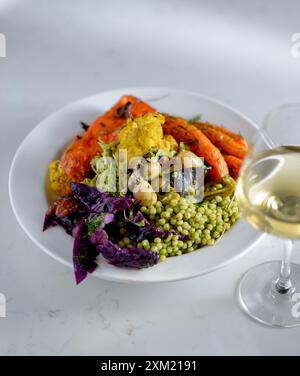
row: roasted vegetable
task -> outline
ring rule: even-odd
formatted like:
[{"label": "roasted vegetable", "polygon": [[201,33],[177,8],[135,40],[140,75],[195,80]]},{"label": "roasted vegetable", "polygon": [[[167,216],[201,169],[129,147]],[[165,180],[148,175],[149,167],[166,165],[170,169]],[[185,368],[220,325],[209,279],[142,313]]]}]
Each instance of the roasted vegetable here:
[{"label": "roasted vegetable", "polygon": [[49,186],[52,192],[59,196],[67,196],[71,191],[69,184],[70,183],[70,179],[63,169],[59,160],[55,160],[51,162],[50,163],[48,167],[48,172]]},{"label": "roasted vegetable", "polygon": [[84,137],[79,138],[65,151],[61,159],[61,163],[62,167],[71,180],[79,182],[86,178],[91,170],[90,162],[95,155],[101,151],[98,142],[99,138],[106,143],[109,143],[117,139],[119,133],[127,118],[134,118],[149,112],[156,112],[153,108],[140,100],[132,96],[123,96],[118,103],[107,112],[96,119],[91,125],[83,136]]},{"label": "roasted vegetable", "polygon": [[227,176],[220,182],[221,184],[216,185],[212,182],[205,184],[204,197],[206,199],[211,199],[217,196],[226,197],[233,195],[235,191],[236,186],[236,182],[235,181],[232,177],[228,176]]},{"label": "roasted vegetable", "polygon": [[223,154],[223,156],[228,166],[230,173],[230,175],[234,178],[236,178],[238,176],[243,160],[231,155]]},{"label": "roasted vegetable", "polygon": [[232,136],[232,132],[225,132],[217,127],[212,125],[208,123],[194,123],[194,126],[201,130],[213,144],[226,153],[237,157],[243,159],[247,153],[248,149],[247,144],[239,138],[237,140],[238,135]]},{"label": "roasted vegetable", "polygon": [[172,135],[176,140],[178,142],[183,142],[188,145],[193,152],[199,157],[203,157],[208,164],[213,167],[211,171],[210,170],[210,175],[213,181],[218,182],[222,180],[228,173],[228,168],[226,163],[219,149],[215,146],[212,143],[202,132],[193,125],[190,124],[182,118],[165,115],[166,121],[163,127],[164,133]]},{"label": "roasted vegetable", "polygon": [[148,113],[135,119],[128,119],[126,124],[120,132],[119,137],[120,145],[119,143],[118,149],[125,149],[127,152],[127,158],[129,162],[132,157],[141,157],[155,150],[161,150],[167,152],[174,150],[177,150],[178,146],[174,138],[170,136],[164,136],[162,125],[165,121],[163,114],[157,114]]}]

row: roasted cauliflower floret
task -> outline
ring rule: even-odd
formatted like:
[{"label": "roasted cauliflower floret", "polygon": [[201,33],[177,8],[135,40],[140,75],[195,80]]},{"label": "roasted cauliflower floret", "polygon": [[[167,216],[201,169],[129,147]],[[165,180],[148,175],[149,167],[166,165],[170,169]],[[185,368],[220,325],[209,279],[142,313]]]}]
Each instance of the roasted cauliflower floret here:
[{"label": "roasted cauliflower floret", "polygon": [[164,115],[160,114],[148,113],[140,117],[133,119],[128,119],[125,127],[121,131],[119,135],[119,142],[118,150],[125,149],[127,150],[127,156],[128,160],[134,157],[146,155],[148,153],[156,149],[160,149],[167,152],[174,150],[177,150],[178,146],[176,140],[171,136],[164,136],[163,133],[162,125],[165,121]]},{"label": "roasted cauliflower floret", "polygon": [[51,162],[50,163],[48,167],[48,172],[49,186],[52,191],[56,194],[60,196],[65,196],[69,194],[71,190],[69,185],[70,179],[64,171],[59,160],[55,160]]}]

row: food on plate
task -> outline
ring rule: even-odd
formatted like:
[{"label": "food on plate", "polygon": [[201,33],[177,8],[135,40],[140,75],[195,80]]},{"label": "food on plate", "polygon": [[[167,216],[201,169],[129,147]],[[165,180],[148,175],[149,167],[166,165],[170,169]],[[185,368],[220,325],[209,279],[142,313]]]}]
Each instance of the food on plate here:
[{"label": "food on plate", "polygon": [[181,118],[177,117],[172,117],[168,116],[164,125],[163,124],[164,133],[171,135],[179,142],[183,142],[197,155],[204,158],[210,165],[212,168],[210,175],[213,180],[217,182],[221,181],[228,173],[228,168],[226,163],[219,149],[203,134],[201,130],[197,129],[194,125],[189,123],[185,120]]},{"label": "food on plate", "polygon": [[57,198],[49,207],[44,220],[44,230],[59,225],[74,238],[73,249],[73,262],[76,282],[80,283],[101,264],[101,256],[114,266],[138,269],[150,267],[170,257],[192,252],[204,246],[215,244],[240,216],[235,199],[235,181],[248,146],[242,137],[223,127],[200,122],[196,118],[192,121],[168,114],[160,113],[144,102],[132,96],[125,95],[108,111],[95,120],[62,154],[61,159],[50,162],[47,175],[50,188]]},{"label": "food on plate", "polygon": [[143,156],[148,154],[153,150],[161,150],[167,152],[175,150],[179,149],[176,141],[171,135],[164,135],[162,125],[165,121],[163,114],[148,113],[134,119],[128,119],[125,127],[123,127],[119,134],[119,142],[118,149],[127,149],[127,159],[129,160],[134,157]]},{"label": "food on plate", "polygon": [[221,150],[225,152],[230,155],[236,156],[237,157],[243,159],[247,153],[248,149],[247,145],[243,139],[237,135],[232,136],[232,132],[224,132],[224,128],[219,128],[210,124],[206,122],[202,123],[196,123],[192,124],[199,129],[206,135],[209,140]]},{"label": "food on plate", "polygon": [[54,160],[49,164],[48,169],[49,189],[55,194],[59,196],[64,196],[68,195],[71,191],[69,183],[71,182],[71,180],[62,167],[61,164],[60,160]]},{"label": "food on plate", "polygon": [[100,116],[95,120],[82,137],[78,137],[74,143],[63,153],[61,160],[61,165],[68,176],[74,181],[81,181],[91,171],[90,161],[99,151],[99,145],[98,141],[99,137],[104,143],[110,143],[118,138],[118,134],[124,124],[125,120],[130,117],[134,118],[146,113],[155,112],[155,110],[151,107],[137,98],[130,96],[123,96],[116,105],[104,114]]},{"label": "food on plate", "polygon": [[233,178],[235,178],[238,176],[243,160],[235,156],[226,154],[223,154],[223,156],[228,166],[230,173]]}]

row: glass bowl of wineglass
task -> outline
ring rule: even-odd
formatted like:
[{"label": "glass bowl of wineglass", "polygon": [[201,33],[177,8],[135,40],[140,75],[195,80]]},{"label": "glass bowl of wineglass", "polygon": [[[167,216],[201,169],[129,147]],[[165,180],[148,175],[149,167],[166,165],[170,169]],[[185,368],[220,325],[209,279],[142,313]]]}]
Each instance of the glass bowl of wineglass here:
[{"label": "glass bowl of wineglass", "polygon": [[[242,277],[237,290],[239,302],[243,310],[254,319],[260,322],[271,326],[290,327],[300,325],[300,315],[297,311],[298,297],[300,301],[300,266],[290,262],[294,242],[300,239],[300,103],[283,105],[275,109],[268,114],[262,126],[257,132],[249,153],[244,162],[237,184],[237,196],[241,211],[250,224],[259,230],[284,239],[284,255],[282,261],[271,261],[256,266],[251,269]],[[270,145],[267,150],[260,146],[264,144]]]}]

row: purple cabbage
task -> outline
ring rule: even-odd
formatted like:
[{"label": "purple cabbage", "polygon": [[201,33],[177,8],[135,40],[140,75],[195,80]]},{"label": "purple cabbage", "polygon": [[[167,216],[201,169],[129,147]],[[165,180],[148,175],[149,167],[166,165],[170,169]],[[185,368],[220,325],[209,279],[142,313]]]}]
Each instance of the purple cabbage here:
[{"label": "purple cabbage", "polygon": [[87,277],[88,273],[92,273],[97,268],[96,258],[100,253],[111,264],[118,267],[134,268],[137,269],[146,268],[152,266],[158,262],[158,253],[131,246],[125,248],[121,248],[117,245],[110,241],[106,232],[103,228],[99,228],[89,236],[87,236],[85,221],[81,221],[83,222],[75,228],[73,232],[74,237],[73,256],[73,261],[75,277],[77,285]]},{"label": "purple cabbage", "polygon": [[146,268],[152,266],[158,262],[158,253],[131,246],[125,248],[121,248],[109,240],[105,230],[99,228],[94,234],[90,236],[90,240],[96,247],[97,251],[103,255],[109,262],[111,264],[120,267],[134,268],[137,269]]},{"label": "purple cabbage", "polygon": [[48,228],[53,227],[57,225],[61,225],[67,233],[71,235],[74,228],[81,221],[85,214],[81,209],[76,200],[72,197],[67,197],[54,201],[49,207],[45,216],[43,227],[43,231],[47,230]]},{"label": "purple cabbage", "polygon": [[132,246],[128,246],[125,248],[120,248],[115,244],[109,241],[106,247],[101,245],[97,246],[97,249],[109,262],[111,264],[118,267],[122,267],[138,269],[146,268],[150,267],[154,265],[158,262],[158,253],[151,251],[147,251],[141,248],[136,247]]},{"label": "purple cabbage", "polygon": [[74,240],[73,249],[73,260],[74,272],[77,285],[86,278],[88,273],[92,273],[97,267],[97,263],[95,262],[98,252],[95,246],[91,243],[89,238],[86,235],[86,226],[83,220],[73,231]]},{"label": "purple cabbage", "polygon": [[152,266],[158,262],[158,256],[156,252],[147,251],[143,249],[131,246],[125,248],[121,248],[110,240],[105,228],[117,233],[115,221],[115,215],[123,217],[127,211],[131,218],[128,223],[130,231],[134,232],[134,236],[138,242],[146,238],[151,239],[158,236],[164,237],[168,233],[151,225],[141,212],[137,211],[133,215],[133,199],[128,196],[118,197],[112,196],[106,192],[100,192],[95,188],[79,183],[71,183],[72,192],[71,196],[60,199],[51,204],[45,216],[43,230],[47,230],[49,227],[60,225],[64,228],[66,232],[74,237],[73,254],[73,261],[75,277],[77,284],[81,282],[86,278],[88,274],[93,272],[97,266],[96,259],[100,252],[111,264],[119,267],[123,267],[139,269]]},{"label": "purple cabbage", "polygon": [[93,187],[90,187],[84,184],[71,182],[70,184],[75,197],[85,208],[88,212],[93,213],[101,213],[105,211],[113,214],[119,211],[126,209],[130,209],[133,205],[133,199],[128,196],[116,197],[118,196],[112,196],[107,192],[102,192]]}]

